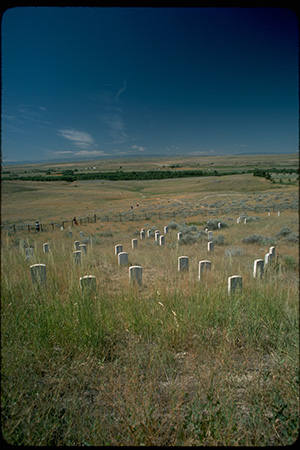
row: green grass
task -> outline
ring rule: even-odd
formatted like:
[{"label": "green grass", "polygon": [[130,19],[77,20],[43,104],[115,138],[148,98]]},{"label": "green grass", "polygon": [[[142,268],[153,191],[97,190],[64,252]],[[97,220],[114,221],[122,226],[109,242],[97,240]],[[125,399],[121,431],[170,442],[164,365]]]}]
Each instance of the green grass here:
[{"label": "green grass", "polygon": [[[233,224],[213,234],[223,233],[226,244],[215,247],[215,251],[208,256],[205,239],[193,244],[181,245],[176,244],[176,230],[170,230],[163,248],[154,244],[153,238],[139,240],[137,249],[132,250],[130,244],[139,229],[139,223],[110,225],[110,234],[94,223],[84,233],[92,233],[94,239],[81,266],[75,266],[72,257],[73,243],[78,237],[75,232],[73,238],[60,231],[28,235],[2,235],[1,324],[2,356],[2,436],[11,445],[148,445],[159,446],[204,445],[245,446],[290,445],[297,439],[299,430],[299,357],[298,246],[279,239],[276,245],[277,261],[261,280],[252,279],[253,260],[268,252],[268,246],[242,244],[242,238],[250,234],[248,226]],[[251,232],[275,237],[284,224],[295,231],[296,213],[270,220],[265,217],[251,224]],[[143,283],[141,287],[129,284],[127,267],[119,268],[114,250],[115,243],[122,243],[131,263],[143,266]],[[47,270],[47,289],[32,285],[29,266],[37,262],[45,262]],[[243,275],[243,292],[234,296],[227,295],[227,277],[237,273]],[[96,293],[82,293],[79,287],[79,276],[93,273],[97,280]],[[212,259],[212,271],[199,283],[197,279],[198,263],[200,259]],[[181,255],[189,255],[190,269],[185,275],[177,272],[177,258]],[[35,246],[34,259],[25,261],[23,245]],[[234,246],[242,248],[243,254],[225,258],[225,250]],[[42,252],[42,242],[50,242],[51,253]],[[155,223],[155,227],[162,229],[163,223]]]}]

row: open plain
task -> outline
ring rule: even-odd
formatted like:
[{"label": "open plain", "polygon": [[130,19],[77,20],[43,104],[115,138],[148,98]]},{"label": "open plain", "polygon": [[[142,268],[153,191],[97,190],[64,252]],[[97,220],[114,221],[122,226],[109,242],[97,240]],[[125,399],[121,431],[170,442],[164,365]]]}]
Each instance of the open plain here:
[{"label": "open plain", "polygon": [[[174,166],[170,170],[214,167],[222,175],[176,179],[117,181],[102,180],[56,181],[25,181],[17,178],[23,172],[58,170],[56,166],[43,165],[4,167],[6,172],[13,172],[11,179],[2,181],[1,286],[2,392],[2,434],[7,443],[18,445],[131,445],[176,446],[208,445],[261,446],[287,445],[296,441],[299,431],[299,252],[298,180],[296,175],[278,171],[270,180],[246,171],[256,167],[289,169],[297,167],[298,155],[260,155],[225,158],[179,158],[171,160],[100,161],[105,170],[141,170]],[[35,283],[30,270],[34,264],[46,264],[46,283]],[[234,275],[242,276],[242,289],[228,294],[228,278]],[[100,162],[68,164],[67,170],[91,171]],[[78,279],[87,275],[96,276],[96,289],[83,289]],[[136,283],[129,279],[129,269],[132,265],[142,267],[142,283]],[[75,241],[87,246],[78,265],[74,259]],[[253,276],[254,262],[257,258],[265,261],[263,276]],[[128,255],[128,265],[119,265],[116,244]],[[188,271],[178,271],[178,258],[182,256],[188,256]],[[211,261],[211,270],[199,274],[199,261]],[[163,246],[154,238],[157,229],[165,238]],[[275,247],[275,255],[269,264],[264,258]],[[37,220],[44,226],[36,233],[34,226]],[[214,242],[213,251],[208,250],[208,241]],[[49,251],[45,252],[43,243],[49,243]],[[235,169],[241,173],[223,175]],[[79,225],[71,223],[75,215]]]}]

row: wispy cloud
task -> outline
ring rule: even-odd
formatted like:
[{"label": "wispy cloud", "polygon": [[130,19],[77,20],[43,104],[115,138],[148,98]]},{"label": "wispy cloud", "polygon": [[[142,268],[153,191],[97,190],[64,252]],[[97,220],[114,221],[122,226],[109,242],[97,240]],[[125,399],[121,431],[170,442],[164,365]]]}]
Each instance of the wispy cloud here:
[{"label": "wispy cloud", "polygon": [[104,90],[98,93],[96,99],[99,101],[101,110],[98,115],[98,117],[104,129],[109,136],[110,140],[107,144],[121,144],[127,142],[129,139],[128,135],[126,131],[126,125],[124,117],[124,111],[122,107],[122,103],[120,97],[127,88],[127,84],[124,80],[123,86],[115,93],[109,90]]},{"label": "wispy cloud", "polygon": [[141,152],[145,151],[146,149],[146,147],[139,145],[132,145],[132,149],[136,149],[140,151]]},{"label": "wispy cloud", "polygon": [[116,99],[117,103],[119,103],[121,94],[126,90],[127,86],[127,82],[125,80],[123,83],[123,87],[119,89],[115,96],[115,101]]},{"label": "wispy cloud", "polygon": [[108,154],[103,151],[99,150],[87,151],[89,150],[82,150],[78,152],[75,152],[75,156],[93,157],[105,156],[108,156]]},{"label": "wispy cloud", "polygon": [[94,140],[92,136],[88,133],[72,129],[61,129],[59,130],[58,131],[59,135],[66,139],[70,141],[76,146],[80,148],[88,149],[94,146]]}]

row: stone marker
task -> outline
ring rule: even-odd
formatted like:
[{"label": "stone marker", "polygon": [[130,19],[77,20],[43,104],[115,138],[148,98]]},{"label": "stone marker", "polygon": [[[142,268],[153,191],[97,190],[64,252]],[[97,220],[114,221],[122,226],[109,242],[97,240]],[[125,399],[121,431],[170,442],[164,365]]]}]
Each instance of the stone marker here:
[{"label": "stone marker", "polygon": [[209,252],[214,250],[214,243],[215,242],[211,241],[209,242],[208,243],[208,250]]},{"label": "stone marker", "polygon": [[151,235],[151,229],[148,229],[147,232],[147,237],[150,237]]},{"label": "stone marker", "polygon": [[242,277],[238,275],[236,275],[228,277],[228,294],[231,294],[237,291],[238,290],[242,291]]},{"label": "stone marker", "polygon": [[264,260],[264,264],[266,267],[269,263],[270,265],[272,260],[272,255],[271,253],[267,253],[265,256]]},{"label": "stone marker", "polygon": [[253,273],[253,277],[255,278],[260,277],[258,278],[262,278],[264,270],[264,260],[262,259],[258,259],[254,261]]},{"label": "stone marker", "polygon": [[142,241],[145,237],[145,231],[143,228],[140,232],[140,238]]},{"label": "stone marker", "polygon": [[133,266],[129,267],[129,281],[132,283],[138,283],[140,286],[142,283],[142,268],[143,267],[135,265],[137,266]]},{"label": "stone marker", "polygon": [[116,246],[115,244],[115,254],[117,255],[121,252],[123,251],[123,246],[121,244],[117,244]]},{"label": "stone marker", "polygon": [[168,226],[165,226],[164,229],[164,234],[167,234],[169,230]]},{"label": "stone marker", "polygon": [[182,232],[178,232],[177,235],[177,239],[179,242],[182,238]]},{"label": "stone marker", "polygon": [[49,243],[44,243],[43,245],[43,249],[44,253],[48,253],[49,251],[50,246]]},{"label": "stone marker", "polygon": [[136,239],[132,239],[132,248],[137,248],[138,244],[138,240]]},{"label": "stone marker", "polygon": [[82,238],[84,234],[83,233],[81,230],[79,233],[80,238]]},{"label": "stone marker", "polygon": [[95,291],[96,289],[96,277],[92,275],[87,275],[83,277],[80,277],[79,280],[80,286],[82,290],[90,290]]},{"label": "stone marker", "polygon": [[[69,233],[69,237],[72,237],[73,235],[72,230],[68,230],[70,231],[67,233]],[[62,229],[63,231],[63,226]]]},{"label": "stone marker", "polygon": [[74,251],[73,254],[75,264],[80,264],[81,262],[81,252],[82,254],[81,250],[76,250],[78,251]]},{"label": "stone marker", "polygon": [[74,246],[75,250],[79,250],[80,241],[76,240],[75,242],[74,240]]},{"label": "stone marker", "polygon": [[271,246],[269,249],[269,253],[271,253],[273,259],[274,257],[275,259],[275,246]]},{"label": "stone marker", "polygon": [[208,231],[208,233],[207,231],[208,239],[211,239],[209,240],[213,239],[213,232],[212,231]]},{"label": "stone marker", "polygon": [[207,271],[211,271],[211,261],[207,260],[201,260],[203,261],[199,261],[198,278],[199,282],[201,278],[201,276],[204,270]]},{"label": "stone marker", "polygon": [[278,218],[280,215],[280,211],[278,211]]},{"label": "stone marker", "polygon": [[46,285],[46,268],[45,264],[35,264],[30,266],[32,282],[35,284],[42,285]]},{"label": "stone marker", "polygon": [[128,265],[128,253],[124,252],[119,252],[118,255],[118,264],[121,265]]},{"label": "stone marker", "polygon": [[160,234],[159,230],[156,230],[155,233],[155,241],[158,242]]},{"label": "stone marker", "polygon": [[240,223],[241,218],[239,216],[237,219],[237,224]]},{"label": "stone marker", "polygon": [[188,257],[186,256],[182,256],[178,257],[178,271],[188,271],[189,267],[188,261]]},{"label": "stone marker", "polygon": [[159,238],[159,245],[162,246],[165,244],[165,236],[164,235],[160,235]]},{"label": "stone marker", "polygon": [[218,222],[218,229],[221,229],[221,222]]},{"label": "stone marker", "polygon": [[83,251],[81,252],[85,254],[87,253],[87,245],[85,244],[80,244],[79,246],[79,250]]}]

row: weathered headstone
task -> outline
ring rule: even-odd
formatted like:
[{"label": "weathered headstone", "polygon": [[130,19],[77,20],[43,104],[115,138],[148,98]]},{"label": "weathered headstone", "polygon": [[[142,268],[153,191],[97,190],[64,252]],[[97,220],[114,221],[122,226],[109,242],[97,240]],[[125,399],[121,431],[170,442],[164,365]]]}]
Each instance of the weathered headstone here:
[{"label": "weathered headstone", "polygon": [[96,290],[96,277],[93,275],[87,275],[79,278],[79,281],[81,289],[87,291],[87,290],[94,291]]},{"label": "weathered headstone", "polygon": [[177,235],[177,239],[179,242],[182,238],[182,232],[178,232]]},{"label": "weathered headstone", "polygon": [[212,231],[208,231],[207,233],[208,237],[209,240],[213,239],[213,232]]},{"label": "weathered headstone", "polygon": [[201,260],[203,261],[199,261],[198,278],[199,282],[201,280],[201,276],[204,271],[211,271],[211,261],[207,260]]},{"label": "weathered headstone", "polygon": [[[69,230],[68,234],[69,232],[69,237],[72,237],[73,235],[73,234],[72,230]],[[63,230],[63,227],[62,228]]]},{"label": "weathered headstone", "polygon": [[140,238],[142,241],[145,237],[145,230],[142,229],[140,232]]},{"label": "weathered headstone", "polygon": [[76,250],[78,251],[74,251],[73,254],[75,264],[80,264],[81,262],[81,252],[82,254],[81,250]]},{"label": "weathered headstone", "polygon": [[271,246],[269,249],[269,253],[271,253],[273,259],[274,257],[275,259],[275,246]]},{"label": "weathered headstone", "polygon": [[264,264],[266,267],[269,263],[270,265],[272,261],[272,254],[268,252],[266,255],[265,253]]},{"label": "weathered headstone", "polygon": [[165,236],[164,235],[160,235],[159,238],[159,245],[162,246],[165,244]]},{"label": "weathered headstone", "polygon": [[147,237],[150,237],[151,235],[151,231],[153,230],[149,229],[147,231]]},{"label": "weathered headstone", "polygon": [[187,256],[181,256],[179,257],[178,258],[178,271],[188,271],[189,267],[189,261]]},{"label": "weathered headstone", "polygon": [[140,285],[142,284],[142,267],[137,265],[129,267],[129,281],[132,283],[136,283]]},{"label": "weathered headstone", "polygon": [[35,264],[30,266],[31,275],[32,281],[34,284],[41,285],[46,285],[46,268],[45,264]]},{"label": "weathered headstone", "polygon": [[262,259],[258,259],[254,261],[253,273],[253,277],[256,278],[262,278],[264,270],[264,260]]},{"label": "weathered headstone", "polygon": [[121,265],[128,265],[128,253],[126,252],[119,252],[118,255],[118,264]]},{"label": "weathered headstone", "polygon": [[44,243],[43,246],[43,251],[44,253],[48,253],[49,251],[50,246],[49,243]]},{"label": "weathered headstone", "polygon": [[115,244],[115,254],[117,255],[121,252],[123,251],[123,246],[121,244],[117,244],[116,246]]},{"label": "weathered headstone", "polygon": [[76,240],[75,242],[74,240],[74,248],[75,250],[79,250],[80,241]]},{"label": "weathered headstone", "polygon": [[164,234],[167,234],[169,230],[168,226],[165,226],[164,229]]},{"label": "weathered headstone", "polygon": [[236,275],[228,277],[228,294],[232,294],[236,292],[238,289],[241,293],[242,289],[242,277],[238,275]]},{"label": "weathered headstone", "polygon": [[81,230],[79,233],[80,238],[82,238],[84,234],[83,233]]},{"label": "weathered headstone", "polygon": [[132,239],[132,248],[137,248],[138,244],[138,240],[136,239]]},{"label": "weathered headstone", "polygon": [[214,250],[214,243],[215,242],[212,241],[208,242],[208,247],[207,248],[209,252]]},{"label": "weathered headstone", "polygon": [[79,246],[79,250],[83,251],[81,252],[85,254],[87,253],[87,245],[85,244],[80,244]]},{"label": "weathered headstone", "polygon": [[156,230],[155,233],[155,241],[158,242],[160,234],[159,230]]}]

